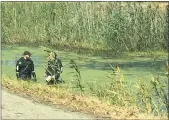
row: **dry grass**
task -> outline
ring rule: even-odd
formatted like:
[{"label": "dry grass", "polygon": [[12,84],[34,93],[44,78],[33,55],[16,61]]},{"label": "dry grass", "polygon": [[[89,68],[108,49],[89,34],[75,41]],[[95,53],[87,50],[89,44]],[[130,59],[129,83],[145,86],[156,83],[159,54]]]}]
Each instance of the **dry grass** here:
[{"label": "dry grass", "polygon": [[71,47],[70,48],[74,47],[78,49],[83,48],[85,49],[88,48],[96,50],[111,50],[111,52],[118,51],[126,51],[159,50],[167,50],[166,39],[167,36],[163,36],[167,34],[166,13],[166,7],[167,2],[102,2],[40,2],[21,2],[17,3],[13,2],[3,2],[2,7],[2,34],[2,43],[9,44],[17,44],[21,43],[24,44],[28,44],[33,43],[37,45],[51,45],[60,44],[65,47],[61,48]]},{"label": "dry grass", "polygon": [[108,117],[112,119],[157,119],[161,117],[155,117],[151,115],[144,114],[138,113],[140,112],[136,109],[132,108],[125,108],[111,105],[107,102],[98,100],[99,99],[90,96],[73,94],[69,92],[64,88],[62,88],[58,86],[47,86],[40,84],[31,82],[19,81],[10,78],[5,76],[2,76],[2,86],[3,88],[7,88],[10,91],[16,93],[22,93],[31,98],[33,98],[39,101],[40,102],[49,102],[53,104],[54,105],[61,105],[68,109],[75,111],[82,111],[86,113],[91,114],[98,117]]}]

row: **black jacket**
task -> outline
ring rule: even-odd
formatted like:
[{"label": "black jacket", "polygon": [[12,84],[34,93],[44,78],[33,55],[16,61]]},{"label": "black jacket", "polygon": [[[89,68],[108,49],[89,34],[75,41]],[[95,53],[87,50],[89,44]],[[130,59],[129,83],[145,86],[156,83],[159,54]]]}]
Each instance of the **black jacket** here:
[{"label": "black jacket", "polygon": [[17,61],[16,66],[16,73],[19,73],[21,75],[32,75],[30,74],[34,73],[34,65],[33,61],[29,58],[28,60],[25,60],[24,57],[22,57]]}]

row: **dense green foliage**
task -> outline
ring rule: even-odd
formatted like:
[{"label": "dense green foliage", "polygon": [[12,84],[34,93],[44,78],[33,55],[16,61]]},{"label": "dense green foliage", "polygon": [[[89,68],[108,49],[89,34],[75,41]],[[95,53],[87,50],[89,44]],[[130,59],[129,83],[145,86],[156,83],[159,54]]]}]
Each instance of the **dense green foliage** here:
[{"label": "dense green foliage", "polygon": [[167,38],[166,34],[167,30],[166,19],[166,13],[165,8],[161,9],[162,8],[158,6],[162,3],[144,2],[2,2],[1,11],[2,9],[2,43],[30,43],[45,44],[45,45],[49,44],[55,46],[66,46],[72,48],[83,48],[99,50],[123,51],[152,50],[167,50]]}]

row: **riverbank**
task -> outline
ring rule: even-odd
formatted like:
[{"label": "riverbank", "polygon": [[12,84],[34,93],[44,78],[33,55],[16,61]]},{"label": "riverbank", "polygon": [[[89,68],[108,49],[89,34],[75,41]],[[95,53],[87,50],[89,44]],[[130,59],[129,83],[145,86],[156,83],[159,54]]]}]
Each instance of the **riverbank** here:
[{"label": "riverbank", "polygon": [[103,101],[99,100],[96,98],[90,96],[86,96],[75,94],[73,94],[58,86],[53,87],[47,86],[41,85],[43,84],[38,84],[30,82],[20,81],[3,76],[2,79],[2,87],[7,89],[12,92],[16,94],[19,94],[27,97],[32,98],[37,101],[54,105],[60,105],[67,109],[74,111],[80,111],[93,115],[97,117],[109,118],[114,119],[154,119],[165,118],[163,117],[159,117],[151,115],[139,113],[139,111],[135,108],[125,108],[111,105]]}]

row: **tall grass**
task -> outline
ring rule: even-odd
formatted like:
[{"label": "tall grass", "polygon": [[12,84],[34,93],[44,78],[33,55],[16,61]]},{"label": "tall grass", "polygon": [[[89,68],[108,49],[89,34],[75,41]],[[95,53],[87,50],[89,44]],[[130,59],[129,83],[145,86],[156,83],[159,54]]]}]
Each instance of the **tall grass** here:
[{"label": "tall grass", "polygon": [[[96,83],[91,84],[87,84],[89,85],[91,95],[98,97],[100,100],[107,101],[109,104],[128,108],[131,107],[139,109],[139,111],[144,113],[157,115],[158,116],[166,116],[169,111],[169,106],[167,94],[168,94],[167,87],[168,67],[168,63],[166,60],[162,69],[164,71],[164,75],[167,75],[165,79],[161,79],[159,75],[155,76],[155,75],[150,74],[150,78],[149,83],[145,82],[146,81],[145,77],[144,79],[140,78],[139,80],[140,81],[135,84],[130,84],[126,82],[123,74],[117,64],[114,68],[111,64],[110,67],[112,68],[112,72],[108,75],[108,80],[105,80],[105,84],[101,85]],[[77,89],[78,87],[84,94],[84,90],[82,88],[80,71],[75,61],[71,60],[71,67],[75,69],[77,85]]]},{"label": "tall grass", "polygon": [[150,84],[146,84],[144,78],[142,81],[140,78],[140,82],[136,83],[133,88],[135,89],[133,90],[134,89],[131,90],[132,85],[131,87],[129,84],[126,84],[123,74],[118,66],[115,68],[114,68],[111,66],[113,70],[113,72],[108,77],[109,81],[105,81],[105,86],[102,86],[98,85],[95,87],[91,87],[90,89],[92,94],[98,97],[98,98],[106,100],[111,104],[119,106],[131,107],[138,108],[140,112],[143,112],[149,114],[153,113],[155,115],[162,115],[166,116],[169,111],[169,107],[167,95],[167,77],[166,80],[162,79],[161,80],[159,76],[154,76],[150,74]]},{"label": "tall grass", "polygon": [[146,50],[167,50],[167,34],[166,11],[159,6],[162,3],[144,2],[2,2],[2,43],[32,43],[49,45],[65,47],[86,48],[100,50],[110,50],[113,52],[129,51]]},{"label": "tall grass", "polygon": [[94,97],[87,95],[82,96],[72,93],[63,87],[49,86],[43,85],[38,83],[23,81],[19,81],[13,78],[9,78],[8,76],[4,75],[2,77],[2,86],[3,90],[4,88],[11,92],[21,94],[19,95],[27,96],[37,102],[49,103],[53,105],[53,107],[56,105],[62,105],[62,107],[66,108],[73,111],[84,111],[84,112],[97,117],[102,117],[108,119],[159,119],[163,117],[158,116],[154,116],[150,114],[143,114],[139,113],[136,109],[132,109],[117,106],[108,104],[105,102],[101,101]]},{"label": "tall grass", "polygon": [[167,80],[161,80],[159,76],[156,77],[151,75],[151,78],[150,85],[145,84],[142,80],[142,82],[138,84],[138,90],[137,95],[139,102],[138,106],[142,112],[143,111],[149,113],[154,113],[156,115],[162,114],[165,115],[167,114],[169,109],[168,104],[169,106],[168,102],[167,93]]},{"label": "tall grass", "polygon": [[80,71],[75,61],[71,59],[70,62],[70,67],[73,68],[74,68],[75,72],[74,78],[75,76],[74,80],[75,78],[75,82],[76,88],[79,88],[81,93],[81,95],[84,91],[84,86],[83,85],[81,76]]}]

